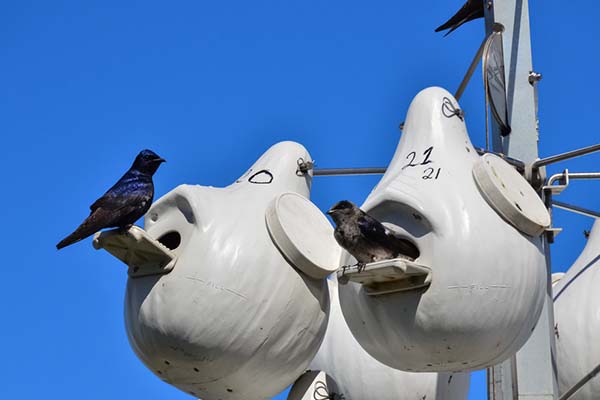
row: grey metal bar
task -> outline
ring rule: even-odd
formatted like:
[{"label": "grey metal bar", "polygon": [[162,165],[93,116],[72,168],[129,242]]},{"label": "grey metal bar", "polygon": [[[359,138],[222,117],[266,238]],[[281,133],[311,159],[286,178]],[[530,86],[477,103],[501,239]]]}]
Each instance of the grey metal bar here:
[{"label": "grey metal bar", "polygon": [[565,179],[567,176],[570,180],[595,179],[600,179],[600,172],[591,172],[577,173],[573,173],[566,171],[566,172],[555,174],[551,176],[548,180],[547,186],[551,186],[558,180]]},{"label": "grey metal bar", "polygon": [[580,179],[600,179],[600,172],[594,172],[574,173],[568,172],[569,178],[569,179],[573,180]]},{"label": "grey metal bar", "polygon": [[598,212],[581,207],[562,202],[557,201],[553,199],[552,205],[556,207],[564,210],[569,211],[582,215],[594,218],[600,218],[600,212]]},{"label": "grey metal bar", "polygon": [[388,168],[385,167],[372,167],[368,168],[334,168],[326,169],[322,168],[316,169],[318,168],[313,169],[313,176],[332,176],[355,175],[367,175],[384,174]]},{"label": "grey metal bar", "polygon": [[550,164],[581,156],[589,154],[595,152],[600,151],[600,144],[594,145],[579,149],[556,155],[536,160],[532,164],[532,168],[538,168]]},{"label": "grey metal bar", "polygon": [[524,162],[508,156],[502,153],[498,153],[493,151],[486,150],[482,148],[475,147],[476,152],[480,155],[482,155],[488,153],[496,155],[500,157],[506,161],[508,163],[516,168],[519,172],[523,173],[525,170],[526,166]]},{"label": "grey metal bar", "polygon": [[[366,167],[364,168],[313,168],[313,176],[335,176],[358,175],[371,175],[384,174],[388,167]],[[476,152],[480,155],[488,153],[494,154],[504,159],[508,163],[516,168],[521,174],[525,169],[525,163],[507,156],[501,153],[497,153],[480,148],[475,147]]]},{"label": "grey metal bar", "polygon": [[[503,35],[503,52],[509,125],[513,132],[507,136],[502,136],[499,124],[492,117],[492,149],[524,162],[528,169],[538,158],[538,143],[539,137],[536,100],[536,86],[529,83],[529,74],[533,69],[531,54],[531,47],[528,0],[485,0],[484,7],[487,34],[492,31],[496,23],[502,24],[505,29]],[[547,266],[546,293],[544,307],[537,324],[530,338],[514,357],[492,368],[494,400],[558,400],[558,388],[556,375],[554,325],[552,294],[550,278],[551,264],[548,240],[544,234],[542,241]]]},{"label": "grey metal bar", "polygon": [[596,376],[600,371],[600,365],[599,363],[596,367],[585,376],[576,384],[561,396],[559,400],[567,400],[571,398],[580,388]]},{"label": "grey metal bar", "polygon": [[457,101],[459,101],[471,78],[477,67],[482,56],[487,43],[490,38],[496,32],[492,32],[486,37],[485,37],[480,46],[466,73],[457,90],[454,96]]}]

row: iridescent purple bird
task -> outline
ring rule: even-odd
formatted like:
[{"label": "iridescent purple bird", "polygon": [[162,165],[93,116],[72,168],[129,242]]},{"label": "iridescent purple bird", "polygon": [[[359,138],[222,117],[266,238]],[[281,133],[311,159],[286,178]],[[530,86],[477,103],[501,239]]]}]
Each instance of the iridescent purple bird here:
[{"label": "iridescent purple bird", "polygon": [[154,188],[152,177],[159,167],[165,160],[150,150],[144,150],[139,153],[130,169],[101,197],[90,206],[91,213],[75,231],[57,244],[57,250],[82,240],[105,228],[117,228],[128,229],[142,216],[147,212],[151,205],[154,195]]}]

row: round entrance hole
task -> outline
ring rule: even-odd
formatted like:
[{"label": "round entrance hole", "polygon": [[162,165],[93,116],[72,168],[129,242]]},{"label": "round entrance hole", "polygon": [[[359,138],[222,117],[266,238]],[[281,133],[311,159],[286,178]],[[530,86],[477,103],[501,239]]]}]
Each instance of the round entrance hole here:
[{"label": "round entrance hole", "polygon": [[172,232],[167,232],[167,233],[158,238],[158,241],[169,249],[174,250],[180,245],[181,241],[181,237],[179,233],[175,231],[170,231]]}]

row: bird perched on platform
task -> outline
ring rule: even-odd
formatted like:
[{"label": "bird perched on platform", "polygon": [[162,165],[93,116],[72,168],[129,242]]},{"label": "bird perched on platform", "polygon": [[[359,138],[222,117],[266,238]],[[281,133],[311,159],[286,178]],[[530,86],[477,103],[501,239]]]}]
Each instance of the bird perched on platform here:
[{"label": "bird perched on platform", "polygon": [[104,228],[116,228],[129,229],[133,223],[146,213],[151,206],[154,194],[154,188],[152,177],[159,167],[165,160],[150,150],[143,150],[137,156],[129,170],[101,197],[90,206],[91,213],[75,231],[57,244],[57,250],[82,240]]},{"label": "bird perched on platform", "polygon": [[444,31],[442,30],[450,29],[444,36],[448,35],[459,27],[463,24],[470,21],[475,19],[484,17],[484,0],[467,0],[465,4],[461,8],[458,12],[442,25],[435,29],[435,32]]},{"label": "bird perched on platform", "polygon": [[408,240],[403,238],[366,213],[349,201],[344,200],[337,203],[326,213],[332,217],[336,225],[334,236],[337,242],[353,256],[362,265],[373,262],[396,258],[409,258],[413,260],[419,256],[419,251],[415,245]]}]

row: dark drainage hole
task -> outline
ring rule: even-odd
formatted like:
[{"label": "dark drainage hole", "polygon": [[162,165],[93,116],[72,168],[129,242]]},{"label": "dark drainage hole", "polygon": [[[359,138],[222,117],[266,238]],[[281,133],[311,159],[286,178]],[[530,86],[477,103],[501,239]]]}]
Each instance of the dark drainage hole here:
[{"label": "dark drainage hole", "polygon": [[163,235],[159,238],[158,237],[158,241],[169,249],[174,250],[180,245],[181,241],[181,237],[179,233],[175,231],[171,231]]}]

